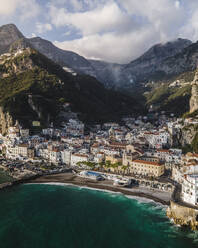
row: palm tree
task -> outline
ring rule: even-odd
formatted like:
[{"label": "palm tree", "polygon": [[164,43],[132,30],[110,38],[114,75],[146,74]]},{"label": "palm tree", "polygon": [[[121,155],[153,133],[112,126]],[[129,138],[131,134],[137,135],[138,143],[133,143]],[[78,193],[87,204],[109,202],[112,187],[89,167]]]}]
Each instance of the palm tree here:
[{"label": "palm tree", "polygon": [[105,168],[109,169],[107,170],[109,171],[110,166],[111,168],[111,161],[107,160],[105,164]]},{"label": "palm tree", "polygon": [[123,174],[125,174],[126,169],[127,171],[127,166],[122,165],[124,166],[122,166]]},{"label": "palm tree", "polygon": [[105,167],[105,162],[103,161],[99,163],[99,168],[102,169],[103,169],[104,165]]},{"label": "palm tree", "polygon": [[111,167],[115,170],[117,170],[119,166],[121,163],[119,162],[115,162],[117,163],[111,164]]}]

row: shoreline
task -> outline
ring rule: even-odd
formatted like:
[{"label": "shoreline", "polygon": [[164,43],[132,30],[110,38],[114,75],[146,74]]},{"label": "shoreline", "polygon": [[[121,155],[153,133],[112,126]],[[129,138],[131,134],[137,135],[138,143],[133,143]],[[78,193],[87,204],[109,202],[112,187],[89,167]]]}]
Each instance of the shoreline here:
[{"label": "shoreline", "polygon": [[169,202],[163,200],[159,198],[150,196],[150,195],[139,192],[140,193],[134,193],[126,191],[124,191],[124,188],[122,193],[120,189],[116,190],[108,188],[99,187],[81,184],[68,183],[54,182],[42,182],[38,183],[28,182],[24,184],[35,185],[44,185],[65,186],[78,187],[84,189],[92,190],[109,193],[111,194],[116,193],[114,194],[122,195],[130,199],[138,200],[138,201],[147,203],[147,199],[149,204],[151,202],[162,205],[167,208],[170,205]]},{"label": "shoreline", "polygon": [[61,184],[70,185],[89,188],[94,190],[108,191],[114,193],[120,193],[126,196],[132,196],[140,198],[145,198],[161,204],[167,206],[171,205],[170,204],[170,199],[166,200],[164,196],[161,195],[165,194],[165,192],[161,192],[144,189],[138,188],[125,188],[117,187],[107,183],[105,184],[101,182],[90,180],[91,179],[80,178],[70,173],[63,173],[65,174],[60,174],[44,176],[36,177],[38,178],[28,180],[23,183],[28,184],[58,184],[56,185]]}]

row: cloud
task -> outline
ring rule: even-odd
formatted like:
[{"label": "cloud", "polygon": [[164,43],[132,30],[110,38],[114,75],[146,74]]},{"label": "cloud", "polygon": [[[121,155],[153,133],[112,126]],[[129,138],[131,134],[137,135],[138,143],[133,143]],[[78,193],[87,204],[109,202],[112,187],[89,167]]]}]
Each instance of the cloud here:
[{"label": "cloud", "polygon": [[[146,29],[139,32],[134,32],[117,35],[116,33],[106,33],[102,35],[97,34],[86,36],[82,38],[70,41],[60,42],[56,41],[54,44],[59,47],[66,50],[71,50],[76,52],[88,58],[100,59],[111,62],[125,63],[130,61],[138,56],[146,49],[148,45],[152,45],[154,41],[152,36],[153,36],[152,32],[148,28],[144,28]],[[147,40],[147,43],[144,42]]]},{"label": "cloud", "polygon": [[46,1],[40,0],[0,0],[0,17],[1,23],[10,22],[15,22],[25,29],[26,34],[30,36],[33,33],[45,34],[45,38],[50,38],[52,41],[57,40],[56,45],[67,50],[72,50],[88,58],[97,58],[104,60],[122,63],[126,63],[139,56],[147,50],[150,46],[160,42],[165,42],[169,40],[173,40],[179,37],[191,39],[195,42],[198,38],[198,0],[98,0],[50,0]]},{"label": "cloud", "polygon": [[[135,0],[107,0],[102,2],[98,1],[94,8],[90,9],[88,7],[87,11],[70,12],[68,8],[59,7],[58,9],[55,5],[50,5],[50,12],[51,22],[57,27],[66,27],[81,32],[82,37],[71,41],[56,42],[56,45],[64,49],[72,50],[81,54],[88,58],[93,57],[115,62],[125,63],[130,61],[140,55],[154,43],[162,42],[176,38],[182,26],[182,20],[184,13],[184,8],[182,8],[179,1],[167,0],[143,0],[139,1]],[[88,5],[90,8],[89,0],[87,0]]]},{"label": "cloud", "polygon": [[8,15],[12,14],[15,11],[17,7],[20,2],[19,0],[11,0],[3,1],[5,0],[0,0],[0,15]]},{"label": "cloud", "polygon": [[179,9],[180,7],[180,1],[175,1],[175,5],[176,9]]},{"label": "cloud", "polygon": [[161,41],[174,38],[177,35],[178,31],[183,23],[183,19],[185,15],[184,12],[184,8],[178,8],[178,7],[180,3],[179,1],[167,0],[143,0],[139,1],[135,0],[128,0],[122,1],[120,0],[120,4],[124,7],[128,14],[137,16],[143,21],[143,25],[144,23],[148,23],[151,27],[153,31],[154,32],[158,32]]},{"label": "cloud", "polygon": [[47,32],[52,30],[52,25],[48,23],[43,23],[45,24],[41,23],[37,22],[39,23],[36,23],[36,31],[40,34]]},{"label": "cloud", "polygon": [[39,14],[40,10],[40,7],[36,1],[37,0],[5,0],[0,0],[0,16],[3,17],[7,17],[11,15],[18,14],[19,18],[24,19],[22,20],[33,17]]},{"label": "cloud", "polygon": [[70,13],[63,8],[58,9],[54,6],[50,6],[50,11],[51,21],[56,27],[67,26],[69,25],[78,30],[80,30],[83,35],[88,35],[95,34],[101,32],[106,32],[116,30],[125,30],[130,27],[131,28],[136,24],[135,20],[131,22],[131,18],[123,13],[116,3],[112,2],[107,4],[104,6],[100,6],[94,9],[86,12]]}]

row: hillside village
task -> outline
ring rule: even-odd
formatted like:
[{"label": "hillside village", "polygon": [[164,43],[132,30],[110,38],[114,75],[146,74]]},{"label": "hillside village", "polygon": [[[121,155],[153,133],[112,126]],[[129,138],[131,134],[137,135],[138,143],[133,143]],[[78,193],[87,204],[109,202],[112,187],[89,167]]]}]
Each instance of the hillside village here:
[{"label": "hillside village", "polygon": [[[136,119],[131,117],[123,118],[122,123],[105,123],[102,125],[94,125],[87,127],[82,122],[77,119],[71,119],[60,129],[54,128],[52,123],[50,127],[44,129],[39,133],[30,135],[31,130],[25,129],[16,122],[15,126],[9,127],[7,135],[0,137],[1,162],[2,161],[1,167],[17,179],[34,175],[50,174],[63,172],[70,167],[75,171],[81,172],[80,176],[89,177],[92,179],[98,180],[107,173],[114,175],[120,176],[120,182],[127,178],[127,183],[131,182],[143,184],[144,187],[165,191],[174,191],[174,183],[178,183],[182,185],[182,191],[181,196],[184,202],[194,205],[198,204],[197,190],[198,178],[198,154],[189,152],[185,154],[178,147],[174,147],[175,143],[175,134],[179,133],[182,129],[191,125],[197,125],[198,121],[194,118],[188,118],[184,120],[180,118],[170,117],[166,116],[165,113],[159,113],[155,122],[149,121],[147,116],[140,116]],[[97,171],[98,175],[83,173],[86,171]],[[38,122],[33,124],[39,126]]]}]

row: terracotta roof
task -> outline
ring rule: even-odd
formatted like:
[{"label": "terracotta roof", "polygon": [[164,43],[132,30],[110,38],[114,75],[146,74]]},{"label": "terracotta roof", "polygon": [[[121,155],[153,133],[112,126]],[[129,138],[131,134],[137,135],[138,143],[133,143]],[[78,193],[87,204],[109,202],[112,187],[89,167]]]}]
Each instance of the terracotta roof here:
[{"label": "terracotta roof", "polygon": [[162,152],[170,153],[170,151],[166,149],[157,149],[157,151]]},{"label": "terracotta roof", "polygon": [[73,156],[84,157],[86,157],[87,159],[88,155],[84,154],[73,154]]},{"label": "terracotta roof", "polygon": [[132,162],[146,164],[151,165],[160,166],[160,164],[155,162],[153,162],[142,160],[135,160]]},{"label": "terracotta roof", "polygon": [[99,147],[99,144],[98,143],[95,143],[91,146],[92,148]]},{"label": "terracotta roof", "polygon": [[28,145],[26,144],[20,144],[19,147],[26,147],[27,149]]},{"label": "terracotta roof", "polygon": [[108,145],[110,146],[122,147],[126,147],[126,144],[117,142],[113,142]]}]

